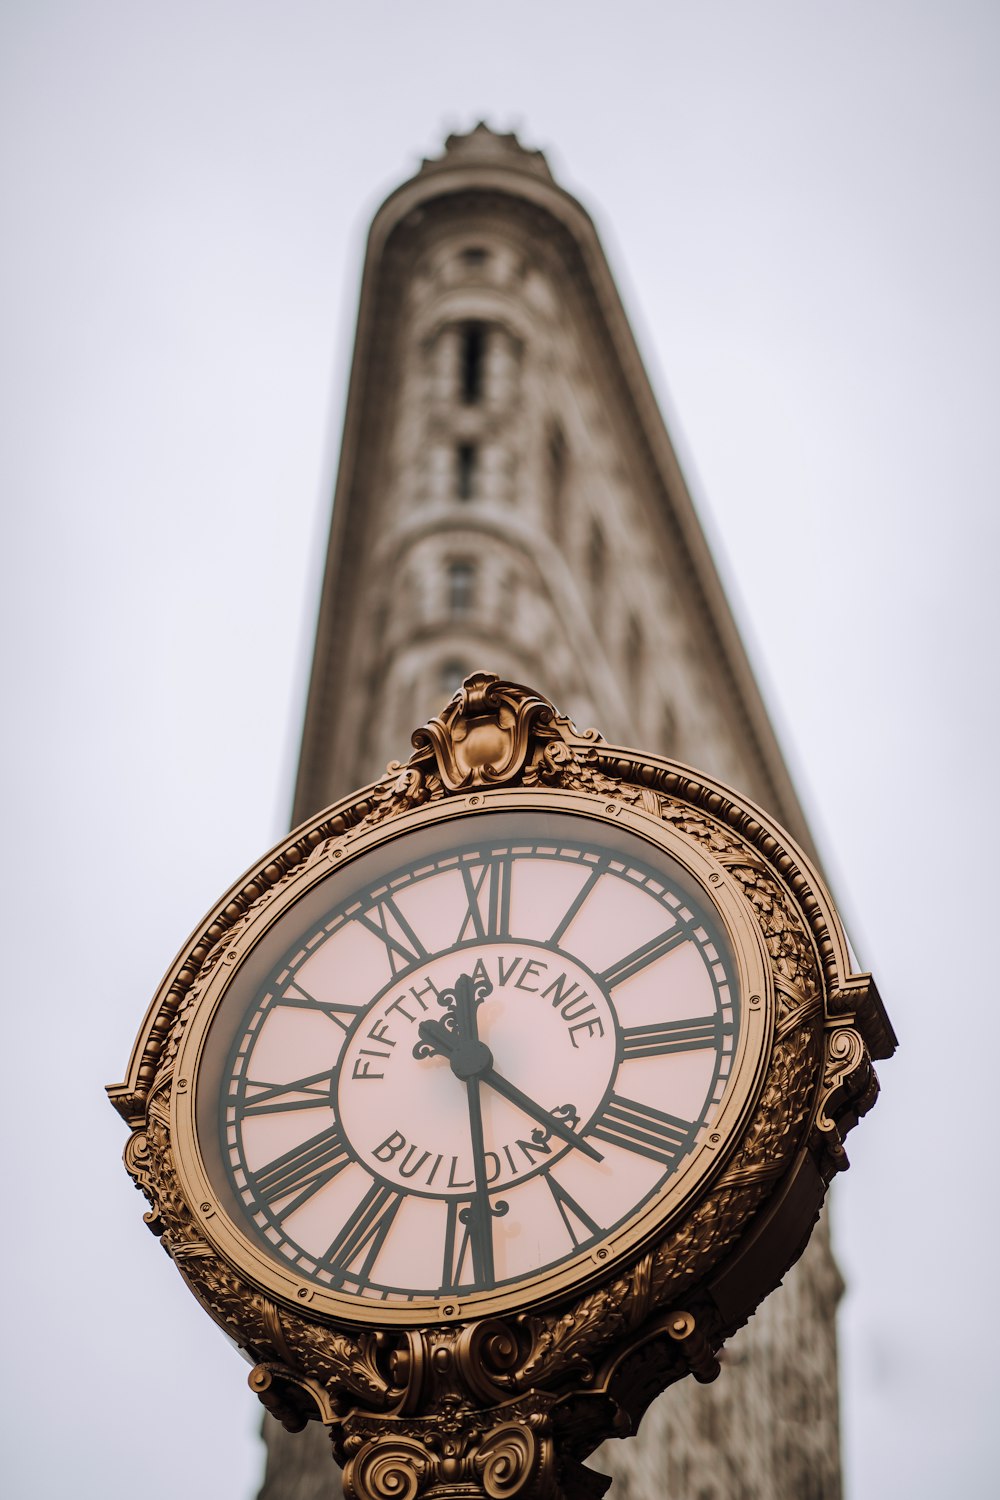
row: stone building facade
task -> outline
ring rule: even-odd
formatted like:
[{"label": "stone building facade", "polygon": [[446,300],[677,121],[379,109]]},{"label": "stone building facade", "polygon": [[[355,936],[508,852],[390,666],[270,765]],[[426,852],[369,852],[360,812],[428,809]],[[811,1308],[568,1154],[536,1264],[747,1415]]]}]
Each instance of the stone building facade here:
[{"label": "stone building facade", "polygon": [[[481,668],[538,687],[580,724],[693,764],[754,797],[813,852],[802,816],[591,220],[553,180],[543,156],[481,126],[447,141],[445,151],[387,199],[370,231],[330,543],[296,794],[296,822],[408,754],[411,729],[442,707],[468,672]],[[709,1388],[686,1381],[650,1408],[637,1438],[605,1446],[592,1463],[614,1475],[613,1500],[838,1500],[840,1488],[835,1317],[841,1285],[822,1223],[802,1261],[726,1351],[723,1376]],[[317,1500],[336,1492],[336,1473],[320,1428],[292,1438],[268,1423],[268,1469],[260,1500]]]}]

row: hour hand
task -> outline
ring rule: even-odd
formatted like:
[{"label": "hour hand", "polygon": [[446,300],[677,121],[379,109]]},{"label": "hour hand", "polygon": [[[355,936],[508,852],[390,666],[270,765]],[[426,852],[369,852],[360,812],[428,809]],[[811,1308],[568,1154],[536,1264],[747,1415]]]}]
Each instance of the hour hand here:
[{"label": "hour hand", "polygon": [[491,987],[488,981],[475,982],[471,975],[461,974],[453,989],[442,991],[438,1000],[447,1009],[443,1020],[424,1019],[417,1028],[421,1040],[413,1049],[415,1057],[419,1059],[434,1055],[447,1057],[456,1076],[463,1080],[481,1075],[494,1062],[488,1046],[479,1039],[477,1010]]},{"label": "hour hand", "polygon": [[448,1057],[452,1073],[462,1081],[474,1079],[484,1075],[492,1066],[493,1058],[490,1049],[475,1036],[468,1036],[455,1026],[445,1022],[425,1020],[417,1028],[421,1039],[413,1049],[414,1057],[421,1059],[431,1056]]},{"label": "hour hand", "polygon": [[413,1048],[414,1057],[420,1059],[435,1055],[451,1058],[460,1045],[460,1038],[446,1023],[426,1018],[418,1025],[418,1033],[420,1040]]}]

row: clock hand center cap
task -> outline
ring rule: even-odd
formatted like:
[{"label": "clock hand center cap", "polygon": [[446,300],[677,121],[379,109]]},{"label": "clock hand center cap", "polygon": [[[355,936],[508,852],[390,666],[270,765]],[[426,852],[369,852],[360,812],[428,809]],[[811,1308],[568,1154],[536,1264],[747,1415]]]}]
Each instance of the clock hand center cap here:
[{"label": "clock hand center cap", "polygon": [[482,1075],[493,1066],[493,1056],[489,1047],[480,1040],[462,1040],[449,1059],[451,1068],[456,1077],[465,1080]]}]

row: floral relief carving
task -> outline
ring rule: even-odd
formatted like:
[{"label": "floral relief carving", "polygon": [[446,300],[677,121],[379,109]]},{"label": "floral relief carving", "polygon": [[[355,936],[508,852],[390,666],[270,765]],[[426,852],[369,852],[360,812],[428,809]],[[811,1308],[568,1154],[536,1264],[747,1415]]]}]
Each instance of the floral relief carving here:
[{"label": "floral relief carving", "polygon": [[370,809],[361,821],[364,826],[374,826],[392,817],[397,816],[429,802],[438,800],[446,794],[441,778],[424,768],[412,765],[404,766],[397,762],[390,762],[386,775],[370,795]]}]

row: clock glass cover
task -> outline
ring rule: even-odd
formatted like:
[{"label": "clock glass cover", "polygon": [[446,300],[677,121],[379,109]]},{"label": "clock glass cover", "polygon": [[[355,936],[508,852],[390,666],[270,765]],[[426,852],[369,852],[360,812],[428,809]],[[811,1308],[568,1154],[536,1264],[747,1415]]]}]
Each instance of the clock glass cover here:
[{"label": "clock glass cover", "polygon": [[502,811],[441,822],[386,842],[319,883],[283,913],[229,983],[211,1021],[199,1066],[197,1130],[202,1158],[217,1199],[257,1252],[317,1292],[399,1306],[503,1294],[568,1266],[621,1253],[622,1231],[655,1215],[657,1204],[718,1141],[747,1027],[747,1001],[726,923],[700,883],[662,848],[594,818],[563,813]]}]

